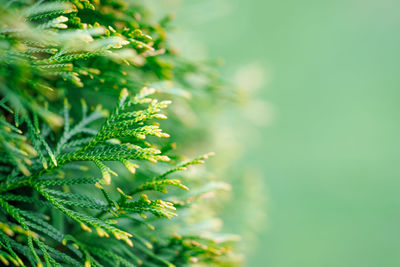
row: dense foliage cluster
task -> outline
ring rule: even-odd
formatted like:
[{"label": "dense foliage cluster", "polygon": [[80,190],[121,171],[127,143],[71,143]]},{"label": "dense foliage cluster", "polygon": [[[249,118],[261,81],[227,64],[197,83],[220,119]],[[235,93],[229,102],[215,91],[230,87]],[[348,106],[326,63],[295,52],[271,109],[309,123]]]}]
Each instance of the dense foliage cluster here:
[{"label": "dense foliage cluster", "polygon": [[[169,16],[154,22],[146,9],[138,1],[120,0],[79,0],[63,1],[41,0],[0,0],[0,231],[0,262],[5,265],[24,266],[156,266],[214,265],[231,266],[237,263],[232,251],[232,236],[217,233],[219,222],[215,217],[209,197],[217,190],[225,190],[228,186],[224,183],[212,180],[204,168],[191,166],[201,164],[212,154],[207,154],[191,160],[183,160],[176,145],[195,147],[192,143],[203,138],[204,131],[187,127],[188,114],[196,114],[209,107],[219,96],[219,81],[205,65],[188,61],[180,57],[167,42]],[[175,109],[167,110],[171,101],[180,104]]]}]

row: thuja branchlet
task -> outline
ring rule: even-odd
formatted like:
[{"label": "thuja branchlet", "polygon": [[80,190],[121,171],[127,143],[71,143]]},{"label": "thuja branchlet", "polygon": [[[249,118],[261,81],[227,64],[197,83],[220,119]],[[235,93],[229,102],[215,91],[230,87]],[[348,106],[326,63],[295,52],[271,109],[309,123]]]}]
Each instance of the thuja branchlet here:
[{"label": "thuja branchlet", "polygon": [[[190,160],[184,160],[175,149],[180,140],[184,145],[192,139],[179,136],[171,141],[175,132],[185,131],[185,125],[180,122],[181,113],[173,112],[167,118],[170,99],[185,98],[193,91],[214,97],[212,88],[220,86],[204,65],[191,62],[179,56],[167,40],[170,15],[155,23],[145,7],[132,1],[114,0],[87,0],[57,1],[18,0],[0,2],[0,261],[3,265],[20,266],[184,266],[194,264],[229,266],[236,264],[231,240],[216,234],[218,230],[212,224],[204,232],[197,230],[196,224],[214,217],[209,205],[201,202],[202,197],[227,186],[220,182],[212,182],[204,170],[196,172],[188,169],[199,170],[194,165],[202,164],[212,153]],[[197,87],[186,78],[190,75],[201,75],[206,82],[203,88]]]}]

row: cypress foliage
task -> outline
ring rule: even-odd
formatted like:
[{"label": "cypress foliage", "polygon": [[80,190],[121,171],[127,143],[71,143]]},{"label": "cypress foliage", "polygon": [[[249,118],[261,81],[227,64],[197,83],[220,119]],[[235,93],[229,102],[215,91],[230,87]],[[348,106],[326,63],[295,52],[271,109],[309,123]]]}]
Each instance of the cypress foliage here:
[{"label": "cypress foliage", "polygon": [[[190,145],[202,136],[188,137],[192,133],[181,118],[184,114],[178,111],[168,112],[168,106],[173,102],[183,103],[196,112],[200,112],[221,96],[220,83],[208,66],[182,59],[167,42],[170,16],[154,22],[144,6],[128,0],[69,0],[64,1],[42,0],[0,0],[0,257],[1,264],[16,266],[182,266],[190,265],[209,266],[232,266],[238,263],[232,251],[233,236],[217,233],[218,222],[207,199],[211,192],[227,189],[228,185],[211,179],[207,171],[200,166],[212,153],[190,160],[184,160],[175,144]],[[201,83],[195,81],[190,76],[196,76]],[[186,99],[192,94],[193,100]]]}]

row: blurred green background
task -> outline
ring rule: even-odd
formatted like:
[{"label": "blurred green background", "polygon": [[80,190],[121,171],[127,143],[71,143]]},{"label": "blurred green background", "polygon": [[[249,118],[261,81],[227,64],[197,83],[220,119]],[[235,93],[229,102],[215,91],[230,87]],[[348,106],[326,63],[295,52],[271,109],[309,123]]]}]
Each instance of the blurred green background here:
[{"label": "blurred green background", "polygon": [[268,203],[265,207],[268,218],[258,236],[260,241],[248,254],[247,266],[294,267],[381,266],[390,267],[400,266],[400,169],[399,165],[400,141],[400,105],[400,33],[400,0],[336,0],[332,1],[310,0],[301,1],[289,0],[223,0],[217,1],[172,1],[182,5],[176,10],[177,21],[184,22],[194,38],[205,44],[211,57],[225,59],[226,79],[242,66],[254,63],[264,68],[264,85],[256,95],[274,106],[273,119],[268,126],[258,128],[259,136],[256,143],[249,141],[242,159],[249,166],[260,169],[267,189]]}]

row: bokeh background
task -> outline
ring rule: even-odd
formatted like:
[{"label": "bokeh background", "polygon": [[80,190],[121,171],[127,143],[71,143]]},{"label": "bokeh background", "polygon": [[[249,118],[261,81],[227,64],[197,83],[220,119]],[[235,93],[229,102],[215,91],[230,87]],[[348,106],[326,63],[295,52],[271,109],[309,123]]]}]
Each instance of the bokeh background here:
[{"label": "bokeh background", "polygon": [[[222,70],[227,81],[249,81],[249,91],[260,107],[235,122],[238,129],[254,127],[241,136],[242,151],[240,157],[241,166],[261,175],[264,185],[252,186],[250,190],[261,191],[268,198],[267,202],[254,203],[259,212],[268,216],[254,229],[258,242],[253,238],[247,250],[247,266],[293,267],[332,266],[372,267],[379,266],[391,267],[400,266],[400,165],[400,122],[400,51],[400,0],[335,0],[331,1],[311,0],[259,0],[179,1],[168,1],[162,9],[176,14],[176,24],[185,26],[185,34],[180,33],[179,41],[192,43],[192,51],[214,58],[223,58],[226,62]],[[244,217],[239,213],[227,215],[227,229],[236,229],[245,222],[257,219],[251,216]],[[255,123],[247,122],[250,114]]]}]

